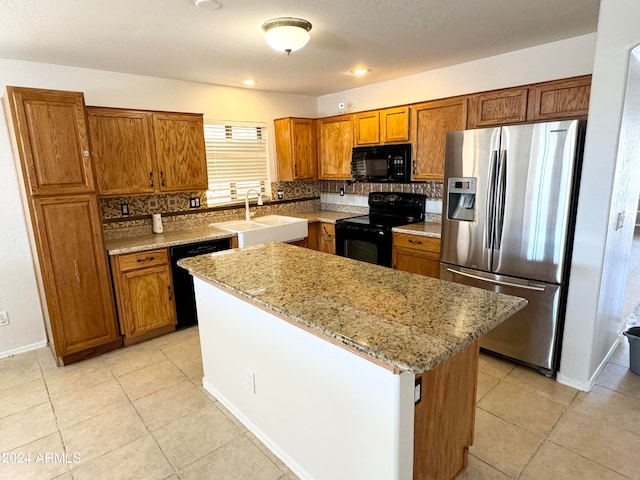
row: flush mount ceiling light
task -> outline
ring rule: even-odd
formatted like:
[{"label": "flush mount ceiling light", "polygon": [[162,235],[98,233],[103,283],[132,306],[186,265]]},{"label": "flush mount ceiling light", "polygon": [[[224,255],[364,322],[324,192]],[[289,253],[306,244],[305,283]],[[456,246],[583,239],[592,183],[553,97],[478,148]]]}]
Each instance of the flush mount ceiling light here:
[{"label": "flush mount ceiling light", "polygon": [[361,76],[366,74],[371,71],[369,70],[371,69],[364,68],[358,68],[353,70],[350,72],[358,76]]},{"label": "flush mount ceiling light", "polygon": [[297,51],[306,45],[310,38],[309,32],[312,27],[311,23],[306,20],[292,17],[279,17],[267,21],[263,23],[262,28],[265,33],[265,41],[274,49],[289,54],[293,51]]},{"label": "flush mount ceiling light", "polygon": [[222,5],[219,1],[215,0],[195,0],[194,2],[196,6],[203,8],[204,8],[211,10],[216,10],[220,9]]}]

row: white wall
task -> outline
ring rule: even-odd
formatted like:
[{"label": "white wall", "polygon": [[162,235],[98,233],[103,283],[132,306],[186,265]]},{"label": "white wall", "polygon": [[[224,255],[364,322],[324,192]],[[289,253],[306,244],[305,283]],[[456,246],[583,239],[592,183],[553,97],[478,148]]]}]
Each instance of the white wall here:
[{"label": "white wall", "polygon": [[[264,122],[271,128],[273,119],[290,115],[312,117],[316,116],[316,98],[256,91],[248,89],[214,86],[204,84],[37,63],[0,59],[0,91],[3,95],[7,85],[78,91],[84,92],[86,104],[91,105],[204,113],[206,118],[226,120],[248,120]],[[5,120],[0,120],[0,189],[2,196],[0,208],[0,310],[8,311],[11,325],[0,328],[0,357],[45,345],[45,331],[36,284],[33,263],[11,147]],[[270,155],[273,160],[273,142],[271,138]]]},{"label": "white wall", "polygon": [[[635,0],[601,0],[583,170],[576,229],[576,235],[559,380],[588,390],[618,338],[630,246],[639,189],[638,182],[638,133],[636,116],[640,111],[636,92],[631,91],[625,121],[625,130],[621,133],[624,97],[631,49],[640,43],[640,31],[636,20],[640,17],[640,3]],[[630,88],[640,89],[640,75],[637,65],[630,76]],[[618,211],[626,211],[627,219],[625,229],[615,230]],[[617,149],[620,137],[625,140]]]},{"label": "white wall", "polygon": [[347,110],[353,112],[411,103],[471,93],[588,74],[592,72],[596,33],[582,36],[525,49],[441,69],[426,72],[372,85],[318,97],[318,116],[326,116],[339,114],[338,103],[344,102]]}]

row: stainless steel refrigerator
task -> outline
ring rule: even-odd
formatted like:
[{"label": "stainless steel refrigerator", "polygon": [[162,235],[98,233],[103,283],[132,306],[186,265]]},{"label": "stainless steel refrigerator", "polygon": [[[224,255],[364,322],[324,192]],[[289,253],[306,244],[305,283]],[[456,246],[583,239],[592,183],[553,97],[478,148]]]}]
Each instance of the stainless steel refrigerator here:
[{"label": "stainless steel refrigerator", "polygon": [[453,132],[447,133],[442,226],[441,278],[473,286],[526,298],[529,303],[524,309],[479,339],[481,347],[532,366],[548,376],[555,374],[558,363],[558,346],[561,340],[572,243],[584,125],[579,120],[571,120]]}]

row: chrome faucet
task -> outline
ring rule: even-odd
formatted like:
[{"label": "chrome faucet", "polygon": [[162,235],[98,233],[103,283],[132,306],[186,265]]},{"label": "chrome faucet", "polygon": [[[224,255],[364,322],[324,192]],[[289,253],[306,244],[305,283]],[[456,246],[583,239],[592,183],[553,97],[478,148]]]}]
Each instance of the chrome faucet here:
[{"label": "chrome faucet", "polygon": [[254,193],[256,194],[258,198],[257,203],[258,206],[262,206],[263,204],[261,193],[257,190],[255,189],[251,189],[246,192],[245,199],[246,221],[249,222],[251,217],[250,215],[249,202],[249,194],[253,192]]}]

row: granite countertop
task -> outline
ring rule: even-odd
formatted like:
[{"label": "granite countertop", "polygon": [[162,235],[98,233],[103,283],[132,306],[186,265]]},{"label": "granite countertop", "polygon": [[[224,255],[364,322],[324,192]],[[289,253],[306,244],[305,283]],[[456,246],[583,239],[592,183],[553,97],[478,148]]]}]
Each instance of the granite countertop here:
[{"label": "granite countertop", "polygon": [[[158,248],[164,248],[177,245],[232,237],[236,234],[213,227],[205,226],[167,232],[160,234],[151,233],[144,235],[107,240],[106,247],[109,255],[115,255],[136,252]],[[307,219],[310,222],[318,222],[333,223],[337,220],[359,215],[355,213],[330,211],[319,211],[295,212],[285,214],[292,217]]]},{"label": "granite countertop", "polygon": [[405,225],[393,228],[392,231],[396,233],[400,233],[421,236],[436,238],[441,238],[441,223],[437,222],[430,222],[426,221],[423,222]]},{"label": "granite countertop", "polygon": [[115,255],[127,253],[131,253],[158,248],[164,248],[177,245],[234,237],[234,234],[214,227],[205,226],[182,230],[167,232],[160,234],[151,233],[144,235],[107,240],[105,243],[109,255]]},{"label": "granite countertop", "polygon": [[432,369],[464,348],[526,305],[526,300],[489,291],[435,279],[294,246],[272,242],[236,250],[230,250],[180,260],[178,264],[197,276],[294,323],[309,328],[317,333],[373,359],[395,370],[419,373]]}]

